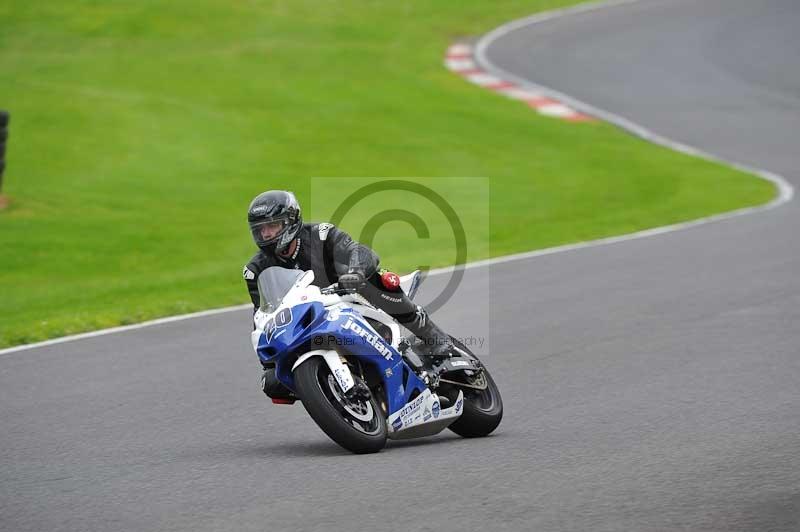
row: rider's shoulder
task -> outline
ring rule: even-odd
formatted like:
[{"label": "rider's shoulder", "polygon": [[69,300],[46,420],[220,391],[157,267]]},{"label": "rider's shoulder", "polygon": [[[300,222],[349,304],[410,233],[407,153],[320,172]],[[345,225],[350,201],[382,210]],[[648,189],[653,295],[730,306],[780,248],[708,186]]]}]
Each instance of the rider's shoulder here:
[{"label": "rider's shoulder", "polygon": [[267,268],[274,265],[274,261],[262,252],[258,251],[244,266],[243,273],[245,280],[255,280],[261,272]]},{"label": "rider's shoulder", "polygon": [[337,230],[334,224],[326,222],[319,222],[317,223],[312,223],[304,224],[304,228],[306,229],[309,234],[313,235],[322,241],[326,241],[331,232]]}]

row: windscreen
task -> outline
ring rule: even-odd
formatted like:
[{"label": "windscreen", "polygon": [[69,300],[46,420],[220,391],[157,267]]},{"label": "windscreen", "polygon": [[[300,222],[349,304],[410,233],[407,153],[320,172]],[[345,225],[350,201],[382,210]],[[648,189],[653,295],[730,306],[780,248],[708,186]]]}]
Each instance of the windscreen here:
[{"label": "windscreen", "polygon": [[280,304],[284,297],[298,280],[304,273],[302,270],[290,269],[275,266],[268,268],[261,273],[258,278],[258,287],[262,311],[269,313],[273,312]]}]

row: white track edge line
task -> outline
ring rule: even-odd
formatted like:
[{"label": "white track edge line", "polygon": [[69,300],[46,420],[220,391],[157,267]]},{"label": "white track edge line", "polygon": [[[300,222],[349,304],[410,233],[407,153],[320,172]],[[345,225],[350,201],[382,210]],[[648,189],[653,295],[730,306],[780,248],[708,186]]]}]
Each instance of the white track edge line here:
[{"label": "white track edge line", "polygon": [[29,344],[25,344],[0,350],[0,355],[4,355],[16,352],[78,340],[139,329],[146,327],[180,321],[230,312],[243,309],[252,308],[252,303],[207,310],[155,319],[135,324],[120,326],[66,336]]},{"label": "white track edge line", "polygon": [[[731,167],[738,170],[755,175],[772,183],[778,191],[777,197],[765,204],[736,210],[690,221],[661,227],[655,235],[698,225],[771,209],[791,201],[794,195],[794,187],[783,177],[775,173],[716,156],[699,149],[680,142],[669,139],[623,117],[601,109],[556,90],[538,84],[509,72],[493,64],[486,55],[486,51],[492,42],[518,29],[568,15],[581,13],[638,2],[640,0],[609,0],[611,1],[592,2],[558,10],[538,14],[513,21],[499,27],[482,37],[474,47],[475,60],[483,70],[507,81],[511,81],[524,89],[535,91],[564,103],[583,113],[597,117],[645,140],[679,152]],[[630,238],[641,238],[640,232],[625,235]]]},{"label": "white track edge line", "polygon": [[[491,41],[520,28],[567,15],[636,2],[640,0],[612,0],[610,1],[592,2],[572,7],[538,14],[513,21],[499,27],[481,38],[475,48],[475,60],[487,71],[503,79],[513,81],[524,88],[537,91],[560,100],[587,114],[596,116],[644,139],[680,152],[729,166],[736,169],[753,174],[773,183],[779,191],[778,197],[764,205],[744,208],[693,220],[649,229],[627,234],[559,246],[476,261],[459,266],[452,266],[433,269],[426,273],[426,277],[452,272],[458,269],[469,269],[527,259],[563,252],[623,242],[658,235],[774,208],[791,200],[794,194],[794,188],[786,179],[777,174],[724,159],[682,143],[670,140],[624,118],[600,109],[555,90],[537,84],[496,67],[486,58],[485,51]],[[185,320],[251,308],[250,303],[157,319],[135,324],[104,329],[1,349],[0,355],[4,355],[47,346]]]}]

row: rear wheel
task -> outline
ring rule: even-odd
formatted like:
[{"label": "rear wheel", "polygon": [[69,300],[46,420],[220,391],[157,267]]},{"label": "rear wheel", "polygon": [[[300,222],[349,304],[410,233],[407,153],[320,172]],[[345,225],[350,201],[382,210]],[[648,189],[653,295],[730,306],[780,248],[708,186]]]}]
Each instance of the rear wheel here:
[{"label": "rear wheel", "polygon": [[475,386],[486,386],[481,390],[465,387],[460,387],[464,394],[463,414],[454,422],[448,428],[463,437],[480,437],[488,435],[495,430],[502,420],[503,410],[502,400],[498,389],[487,369],[483,368],[474,378],[466,379],[469,384]]},{"label": "rear wheel", "polygon": [[385,417],[372,396],[368,399],[358,398],[351,399],[345,396],[332,374],[328,366],[320,356],[313,356],[301,364],[294,372],[295,384],[304,407],[317,424],[331,439],[344,448],[354,453],[361,454],[378,452],[385,446],[387,431]]},{"label": "rear wheel", "polygon": [[470,357],[479,362],[482,367],[480,371],[471,376],[464,375],[463,382],[469,386],[457,386],[464,394],[463,414],[453,423],[449,426],[450,430],[463,437],[480,437],[488,435],[498,427],[502,419],[503,413],[503,404],[499,389],[492,378],[489,372],[472,352],[462,343],[455,338],[451,337],[456,347]]}]

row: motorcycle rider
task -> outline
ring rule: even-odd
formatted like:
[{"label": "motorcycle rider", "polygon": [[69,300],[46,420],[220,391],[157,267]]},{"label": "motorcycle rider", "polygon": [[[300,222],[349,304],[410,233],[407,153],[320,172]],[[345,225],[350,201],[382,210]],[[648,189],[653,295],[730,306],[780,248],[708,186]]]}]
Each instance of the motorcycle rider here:
[{"label": "motorcycle rider", "polygon": [[[399,286],[386,285],[378,269],[379,259],[375,252],[368,247],[355,241],[345,232],[329,223],[303,223],[300,205],[291,191],[270,190],[258,195],[251,202],[248,211],[248,221],[253,239],[260,250],[244,267],[243,274],[254,308],[258,310],[260,303],[257,280],[260,273],[268,267],[275,266],[314,271],[314,284],[323,288],[337,281],[340,288],[355,290],[376,307],[383,310],[425,343],[433,359],[450,357],[452,343],[449,336],[434,324],[423,307],[413,303]],[[292,393],[277,380],[274,367],[265,367],[262,382],[264,393],[274,399],[290,398]]]}]

